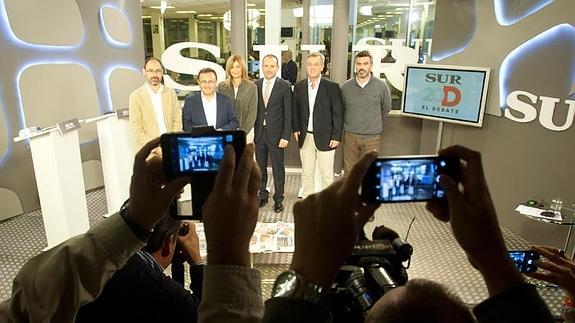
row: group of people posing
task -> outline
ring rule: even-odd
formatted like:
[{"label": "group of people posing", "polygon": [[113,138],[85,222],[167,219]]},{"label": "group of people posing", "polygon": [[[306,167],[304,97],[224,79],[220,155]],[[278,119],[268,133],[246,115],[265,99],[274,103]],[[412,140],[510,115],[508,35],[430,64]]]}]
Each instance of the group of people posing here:
[{"label": "group of people posing", "polygon": [[[197,77],[200,93],[187,97],[182,108],[173,89],[161,85],[164,69],[161,62],[154,58],[147,59],[142,70],[147,82],[131,94],[129,99],[130,123],[139,148],[150,140],[166,132],[191,131],[195,127],[211,126],[217,130],[244,130],[248,144],[254,141],[256,160],[261,170],[267,170],[268,157],[271,161],[274,187],[274,212],[283,212],[285,177],[284,152],[293,136],[299,148],[302,167],[302,198],[315,192],[315,169],[319,168],[320,190],[333,183],[335,150],[343,142],[343,164],[346,174],[365,152],[379,149],[381,133],[383,129],[383,119],[391,110],[391,95],[386,83],[372,74],[373,59],[369,51],[360,51],[355,56],[355,76],[341,85],[322,77],[326,57],[317,52],[309,54],[306,60],[307,78],[296,82],[292,89],[291,83],[278,77],[279,63],[278,58],[271,54],[263,57],[262,62],[263,77],[254,82],[249,79],[244,59],[239,55],[231,55],[226,64],[226,79],[218,84],[217,74],[211,67],[200,70]],[[268,203],[270,193],[267,189],[267,172],[263,171],[259,196],[261,208]],[[162,153],[156,148],[157,155]]]}]

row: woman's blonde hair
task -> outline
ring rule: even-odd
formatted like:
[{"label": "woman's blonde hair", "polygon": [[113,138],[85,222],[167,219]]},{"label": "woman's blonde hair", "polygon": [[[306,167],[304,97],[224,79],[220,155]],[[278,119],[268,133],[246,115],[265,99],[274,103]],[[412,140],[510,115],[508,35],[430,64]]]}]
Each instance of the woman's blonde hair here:
[{"label": "woman's blonde hair", "polygon": [[248,77],[246,65],[245,61],[241,55],[237,54],[232,54],[228,59],[226,63],[226,79],[224,82],[227,87],[231,84],[232,80],[231,70],[234,63],[236,62],[240,65],[241,75],[241,79],[244,80],[249,81],[249,77]]}]

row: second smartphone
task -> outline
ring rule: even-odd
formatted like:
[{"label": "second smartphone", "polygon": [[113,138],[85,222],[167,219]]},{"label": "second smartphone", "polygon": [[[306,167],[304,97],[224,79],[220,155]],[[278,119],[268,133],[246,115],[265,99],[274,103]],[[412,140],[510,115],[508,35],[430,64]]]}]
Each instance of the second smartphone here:
[{"label": "second smartphone", "polygon": [[515,250],[513,251],[508,251],[508,255],[518,270],[522,273],[531,273],[536,271],[539,263],[540,255],[534,251],[528,250]]},{"label": "second smartphone", "polygon": [[367,171],[362,184],[361,195],[363,201],[369,204],[396,202],[406,202],[427,201],[437,199],[443,199],[445,194],[438,181],[439,175],[444,174],[449,176],[457,180],[459,176],[459,159],[452,157],[451,156],[406,156],[379,158],[372,163]]}]

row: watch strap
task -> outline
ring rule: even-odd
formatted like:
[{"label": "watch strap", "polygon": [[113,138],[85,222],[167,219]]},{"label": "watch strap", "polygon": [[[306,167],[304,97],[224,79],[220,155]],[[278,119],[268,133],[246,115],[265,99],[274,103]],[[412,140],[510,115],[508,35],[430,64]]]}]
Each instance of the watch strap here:
[{"label": "watch strap", "polygon": [[126,224],[134,234],[139,239],[143,242],[146,242],[152,231],[145,229],[132,219],[129,214],[129,199],[124,202],[124,203],[120,209],[119,213],[122,218]]},{"label": "watch strap", "polygon": [[[272,297],[283,297],[308,301],[314,303],[320,303],[324,298],[324,289],[322,286],[311,283],[296,272],[292,270],[288,270],[288,271],[281,273],[276,280],[276,282],[272,291]],[[281,280],[289,277],[289,282],[287,281],[282,283]]]}]

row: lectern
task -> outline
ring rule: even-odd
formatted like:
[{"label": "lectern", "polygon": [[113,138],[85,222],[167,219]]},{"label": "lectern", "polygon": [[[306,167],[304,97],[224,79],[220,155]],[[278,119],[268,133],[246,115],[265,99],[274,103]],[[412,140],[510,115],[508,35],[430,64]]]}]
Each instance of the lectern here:
[{"label": "lectern", "polygon": [[106,197],[108,216],[119,210],[123,203],[129,196],[129,187],[133,168],[133,164],[135,153],[135,142],[130,127],[128,118],[121,118],[115,112],[98,117],[84,120],[87,123],[96,122],[98,135]]},{"label": "lectern", "polygon": [[86,232],[89,228],[89,222],[83,176],[78,133],[77,129],[62,134],[56,127],[13,138],[15,142],[29,140],[43,219],[46,235],[48,249],[73,236]]}]

